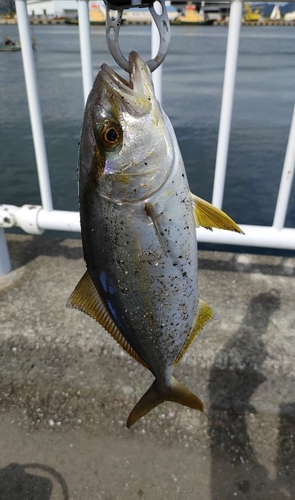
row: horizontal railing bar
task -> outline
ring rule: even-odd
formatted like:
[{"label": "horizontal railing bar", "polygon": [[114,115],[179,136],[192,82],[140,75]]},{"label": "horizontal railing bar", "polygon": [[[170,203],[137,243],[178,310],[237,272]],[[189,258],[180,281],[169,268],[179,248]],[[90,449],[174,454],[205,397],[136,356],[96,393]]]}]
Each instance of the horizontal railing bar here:
[{"label": "horizontal railing bar", "polygon": [[63,211],[58,210],[54,210],[49,212],[42,209],[38,213],[37,222],[39,229],[44,230],[54,230],[74,232],[80,232],[80,216],[79,212]]},{"label": "horizontal railing bar", "polygon": [[[244,224],[240,226],[245,234],[243,235],[233,232],[214,229],[210,231],[200,227],[196,231],[198,241],[205,243],[222,244],[240,246],[248,246],[291,250],[295,250],[295,228],[284,228],[278,231],[274,227],[262,226],[257,226]],[[80,216],[79,212],[57,210],[47,211],[37,206],[25,206],[20,208],[7,205],[2,205],[0,208],[5,208],[13,221],[15,226],[22,227],[23,215],[21,219],[19,213],[25,209],[29,210],[33,208],[32,214],[33,218],[35,213],[35,225],[31,220],[32,233],[37,234],[38,229],[41,234],[43,230],[55,230],[71,232],[80,232]]]},{"label": "horizontal railing bar", "polygon": [[[197,238],[199,242],[244,246],[248,246],[295,250],[295,229],[291,228],[285,228],[279,231],[272,227],[264,226],[245,225],[239,225],[245,234],[243,235],[227,231],[217,230],[210,231],[203,228],[197,228]],[[49,212],[41,209],[38,214],[38,225],[40,229],[45,229],[69,231],[80,232],[80,217],[79,212],[60,211],[56,210]]]},{"label": "horizontal railing bar", "polygon": [[284,228],[279,231],[272,227],[247,225],[239,225],[245,234],[243,235],[226,231],[219,230],[209,231],[203,228],[197,229],[197,238],[199,242],[230,245],[241,246],[246,246],[278,249],[291,250],[295,250],[295,228]]},{"label": "horizontal railing bar", "polygon": [[[80,216],[79,212],[72,211],[56,210],[46,211],[41,206],[35,205],[25,205],[21,207],[10,205],[0,205],[0,230],[14,226],[22,228],[26,232],[30,234],[41,234],[45,230],[56,230],[70,232],[80,232]],[[295,228],[284,228],[279,230],[274,227],[242,224],[240,227],[245,234],[241,235],[230,231],[214,230],[212,232],[201,227],[197,229],[197,238],[199,242],[240,246],[247,246],[295,250]]]}]

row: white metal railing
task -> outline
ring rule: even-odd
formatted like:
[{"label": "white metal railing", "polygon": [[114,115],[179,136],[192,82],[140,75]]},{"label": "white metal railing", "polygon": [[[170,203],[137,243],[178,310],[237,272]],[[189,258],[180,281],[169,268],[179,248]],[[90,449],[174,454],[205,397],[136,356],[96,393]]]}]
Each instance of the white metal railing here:
[{"label": "white metal railing", "polygon": [[222,101],[217,150],[215,169],[215,175],[214,179],[212,203],[221,209],[222,205],[228,154],[232,112],[238,55],[242,10],[243,2],[240,0],[234,0],[231,5],[226,55],[225,66]]},{"label": "white metal railing", "polygon": [[[21,46],[30,116],[39,182],[42,206],[26,205],[20,208],[9,205],[0,205],[0,276],[8,272],[11,267],[3,228],[15,225],[32,234],[41,234],[45,229],[80,232],[79,212],[60,211],[54,210],[52,200],[44,135],[31,39],[29,20],[25,0],[15,0]],[[295,107],[294,110],[276,207],[272,226],[268,227],[263,226],[241,225],[245,236],[223,231],[209,232],[202,228],[198,228],[198,240],[203,242],[286,249],[295,249],[295,228],[284,228],[286,215],[295,168]],[[217,207],[222,207],[228,152],[239,43],[243,0],[231,0],[230,14],[221,111],[212,201]],[[90,27],[87,0],[78,0],[78,7],[81,59],[84,97],[85,103],[93,82],[92,60],[90,36]],[[152,74],[157,96],[161,102],[161,67]],[[156,29],[152,28],[152,55],[156,52],[158,33]]]}]

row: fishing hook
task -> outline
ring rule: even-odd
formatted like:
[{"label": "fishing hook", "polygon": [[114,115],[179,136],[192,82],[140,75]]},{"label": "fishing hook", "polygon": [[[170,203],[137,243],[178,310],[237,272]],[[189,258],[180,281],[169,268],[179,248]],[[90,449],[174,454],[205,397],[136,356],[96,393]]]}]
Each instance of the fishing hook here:
[{"label": "fishing hook", "polygon": [[[130,62],[125,57],[121,51],[119,44],[119,34],[124,6],[115,7],[111,5],[105,0],[106,6],[106,37],[109,50],[113,57],[120,67],[129,73],[131,72]],[[157,55],[152,59],[147,61],[150,71],[152,72],[159,67],[164,60],[168,52],[170,43],[171,34],[170,25],[165,3],[165,0],[156,0],[161,6],[161,13],[157,12],[154,7],[154,3],[147,4],[148,7],[159,32],[160,44]],[[117,14],[114,19],[114,7],[116,10]],[[111,18],[110,11],[112,9],[112,16]],[[126,6],[124,7],[129,7],[132,5]]]}]

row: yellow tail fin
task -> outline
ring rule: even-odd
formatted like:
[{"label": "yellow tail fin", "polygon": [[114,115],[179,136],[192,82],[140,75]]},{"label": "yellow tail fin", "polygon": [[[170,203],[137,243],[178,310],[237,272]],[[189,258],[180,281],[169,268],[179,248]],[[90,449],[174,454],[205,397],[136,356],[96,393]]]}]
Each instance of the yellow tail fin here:
[{"label": "yellow tail fin", "polygon": [[171,386],[162,388],[156,379],[148,390],[137,403],[132,410],[127,421],[127,428],[130,428],[138,419],[142,417],[159,404],[165,401],[172,401],[197,410],[204,411],[204,406],[201,400],[173,377],[171,379]]}]

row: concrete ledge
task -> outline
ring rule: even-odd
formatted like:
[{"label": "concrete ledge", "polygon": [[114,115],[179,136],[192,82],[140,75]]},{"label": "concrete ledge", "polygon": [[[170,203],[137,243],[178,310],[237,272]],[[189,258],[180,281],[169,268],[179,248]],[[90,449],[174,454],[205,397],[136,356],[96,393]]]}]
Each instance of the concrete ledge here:
[{"label": "concrete ledge", "polygon": [[[182,462],[187,463],[188,449],[193,455],[203,484],[198,499],[227,500],[233,496],[257,499],[295,498],[295,370],[294,366],[295,346],[295,259],[254,255],[211,252],[199,252],[201,297],[218,313],[219,318],[203,329],[175,371],[177,378],[202,398],[205,404],[205,415],[167,402],[155,409],[129,431],[125,430],[125,421],[132,406],[149,386],[152,380],[151,374],[126,355],[107,333],[95,322],[78,311],[66,309],[65,302],[85,269],[80,240],[62,240],[9,234],[7,239],[14,270],[0,280],[0,403],[3,414],[3,430],[13,435],[10,415],[26,433],[37,432],[35,439],[48,440],[49,432],[66,441],[68,432],[74,431],[84,453],[92,439],[120,440],[118,456],[135,443],[142,442],[147,455],[152,460],[154,447],[164,454],[166,467],[172,448]],[[187,481],[162,483],[159,476],[153,486],[137,486],[141,483],[129,477],[130,484],[145,492],[143,497],[152,499],[195,498],[195,466],[189,469]],[[88,496],[66,467],[69,480],[74,482],[77,493],[69,498],[112,498],[127,499],[140,497],[120,484],[117,493],[105,484],[104,491],[112,491],[112,496]],[[144,467],[139,450],[134,465],[140,476]],[[85,474],[96,492],[93,466]],[[125,469],[120,468],[124,480]],[[53,450],[51,456],[58,459]]]}]

